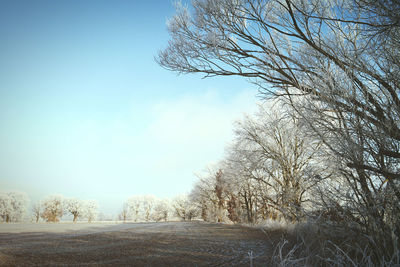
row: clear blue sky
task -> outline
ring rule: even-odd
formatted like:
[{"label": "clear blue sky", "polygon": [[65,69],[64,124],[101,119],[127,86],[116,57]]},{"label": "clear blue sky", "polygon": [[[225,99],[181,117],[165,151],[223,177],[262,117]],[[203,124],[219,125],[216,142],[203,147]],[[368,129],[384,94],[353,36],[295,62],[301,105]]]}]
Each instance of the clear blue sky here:
[{"label": "clear blue sky", "polygon": [[0,7],[0,191],[25,191],[34,202],[50,194],[61,194],[67,197],[98,200],[101,212],[116,213],[125,199],[134,194],[153,194],[160,197],[170,197],[182,193],[189,192],[196,178],[192,173],[201,171],[207,164],[221,158],[225,147],[232,136],[232,122],[241,117],[242,112],[250,112],[255,109],[256,89],[244,80],[236,78],[223,78],[201,79],[200,75],[177,75],[161,68],[154,60],[158,51],[166,46],[169,39],[165,21],[175,13],[172,1],[88,1],[38,1],[2,0]]}]

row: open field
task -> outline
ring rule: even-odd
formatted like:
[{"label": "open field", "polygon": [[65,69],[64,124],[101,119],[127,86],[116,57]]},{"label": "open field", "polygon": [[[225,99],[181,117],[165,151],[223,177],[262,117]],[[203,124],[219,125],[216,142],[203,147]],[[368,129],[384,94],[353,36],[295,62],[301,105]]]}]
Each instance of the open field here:
[{"label": "open field", "polygon": [[0,224],[0,266],[17,266],[84,265],[119,266],[123,265],[140,266],[250,266],[250,262],[248,252],[252,250],[254,266],[265,266],[272,252],[272,248],[266,235],[258,229],[234,225],[215,224],[198,222],[168,222],[164,223],[129,223],[125,224],[99,223],[93,223],[25,224]]}]

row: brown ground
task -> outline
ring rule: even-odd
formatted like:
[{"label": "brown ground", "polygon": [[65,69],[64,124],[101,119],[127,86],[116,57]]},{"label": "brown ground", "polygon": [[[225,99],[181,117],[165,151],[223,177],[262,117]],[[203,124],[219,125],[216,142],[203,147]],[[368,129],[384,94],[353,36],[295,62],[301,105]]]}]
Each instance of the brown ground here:
[{"label": "brown ground", "polygon": [[253,266],[265,266],[268,262],[268,256],[272,254],[270,241],[266,235],[259,229],[233,225],[216,224],[197,222],[168,222],[164,223],[140,223],[107,225],[85,224],[47,224],[29,225],[17,224],[9,226],[4,224],[0,224],[0,266],[48,266],[69,265],[80,266],[85,265],[100,266],[250,266],[248,251],[253,251]]}]

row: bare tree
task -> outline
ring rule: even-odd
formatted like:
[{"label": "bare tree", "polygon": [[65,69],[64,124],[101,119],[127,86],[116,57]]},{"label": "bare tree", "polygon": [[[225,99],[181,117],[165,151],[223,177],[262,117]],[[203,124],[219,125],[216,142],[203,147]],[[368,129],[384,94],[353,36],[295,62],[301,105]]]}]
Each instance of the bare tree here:
[{"label": "bare tree", "polygon": [[243,217],[238,220],[250,223],[257,223],[260,213],[265,213],[266,202],[264,199],[271,196],[271,188],[266,187],[266,183],[260,183],[258,182],[268,178],[264,177],[264,173],[261,169],[259,164],[260,158],[250,149],[245,151],[243,144],[236,139],[236,142],[229,147],[227,159],[225,159],[224,170],[226,182],[229,185],[228,190],[231,200],[233,195],[237,199],[239,205],[234,213],[242,214]]},{"label": "bare tree", "polygon": [[157,221],[155,222],[162,221],[167,221],[171,213],[171,205],[169,200],[167,199],[156,199],[156,203],[155,203],[152,215],[153,220]]},{"label": "bare tree", "polygon": [[43,207],[43,211],[41,215],[42,218],[48,222],[59,222],[64,212],[63,200],[63,196],[59,195],[52,195],[45,198],[42,203]]},{"label": "bare tree", "polygon": [[194,202],[191,201],[188,195],[182,195],[175,197],[173,200],[172,205],[175,211],[175,215],[184,221],[190,221],[197,216],[198,212],[198,209]]},{"label": "bare tree", "polygon": [[127,218],[128,220],[129,211],[129,207],[128,202],[124,202],[123,205],[122,209],[119,215],[119,219],[122,220],[124,221],[122,222],[126,222]]},{"label": "bare tree", "polygon": [[128,212],[127,216],[133,219],[135,222],[140,219],[141,214],[140,214],[142,202],[141,200],[141,196],[133,196],[129,198],[128,197],[127,203],[126,201],[128,208]]},{"label": "bare tree", "polygon": [[11,206],[11,199],[9,195],[5,193],[0,193],[0,216],[1,216],[3,221],[8,222],[12,221],[11,220],[10,215],[12,211]]},{"label": "bare tree", "polygon": [[144,195],[143,197],[142,195],[141,201],[142,215],[145,221],[150,221],[151,219],[151,215],[153,212],[154,207],[155,205],[156,199],[154,196],[150,195]]},{"label": "bare tree", "polygon": [[8,222],[13,222],[21,221],[23,217],[26,212],[29,200],[26,194],[21,192],[7,192],[5,193],[0,193],[0,217],[2,217],[3,221]]},{"label": "bare tree", "polygon": [[37,202],[32,206],[32,210],[34,218],[36,223],[38,223],[41,216],[42,210],[43,205],[39,202]]},{"label": "bare tree", "polygon": [[75,198],[72,198],[64,200],[64,203],[66,211],[73,215],[73,222],[76,222],[78,218],[83,216],[84,212],[84,202]]},{"label": "bare tree", "polygon": [[150,195],[136,195],[127,199],[127,202],[126,200],[128,210],[127,217],[132,218],[135,222],[139,220],[150,221],[156,204],[157,200],[154,196]]},{"label": "bare tree", "polygon": [[98,212],[98,204],[96,201],[92,200],[88,200],[84,202],[83,209],[83,216],[87,218],[88,222],[91,222],[97,218]]},{"label": "bare tree", "polygon": [[237,143],[233,152],[239,154],[239,158],[232,155],[230,160],[242,166],[246,176],[255,181],[263,188],[261,192],[265,192],[259,202],[263,203],[265,209],[268,205],[281,212],[287,220],[297,220],[302,217],[305,202],[310,201],[309,192],[317,183],[326,178],[323,173],[326,168],[318,159],[318,153],[322,143],[321,141],[302,135],[302,131],[296,118],[288,115],[283,106],[278,103],[260,106],[260,111],[254,119],[248,117],[238,124],[236,131]]}]

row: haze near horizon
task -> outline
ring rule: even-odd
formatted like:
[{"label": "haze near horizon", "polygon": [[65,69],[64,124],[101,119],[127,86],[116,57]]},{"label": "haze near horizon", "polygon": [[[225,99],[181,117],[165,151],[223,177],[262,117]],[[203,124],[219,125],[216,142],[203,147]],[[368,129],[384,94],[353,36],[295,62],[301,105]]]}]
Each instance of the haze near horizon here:
[{"label": "haze near horizon", "polygon": [[0,52],[1,56],[0,71],[0,191],[25,191],[33,203],[51,194],[61,194],[67,197],[98,200],[100,212],[117,214],[124,201],[131,195],[150,194],[160,197],[169,197],[188,192],[196,178],[193,173],[201,171],[206,165],[221,158],[225,147],[232,137],[232,122],[240,118],[244,112],[251,113],[255,108],[256,90],[244,80],[237,78],[218,78],[202,79],[201,75],[177,75],[161,68],[154,59],[158,51],[166,46],[168,41],[166,22],[174,13],[173,2],[166,1],[3,1],[0,11]]}]

